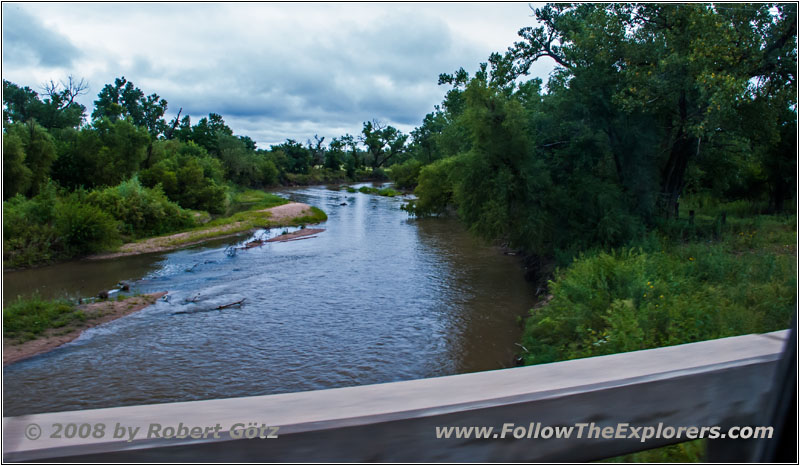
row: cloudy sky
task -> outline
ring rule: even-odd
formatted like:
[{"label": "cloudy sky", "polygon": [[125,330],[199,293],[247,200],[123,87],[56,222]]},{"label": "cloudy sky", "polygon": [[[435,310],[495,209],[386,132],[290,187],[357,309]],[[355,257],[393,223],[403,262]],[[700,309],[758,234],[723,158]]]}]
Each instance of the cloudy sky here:
[{"label": "cloudy sky", "polygon": [[[43,82],[62,79],[69,75],[89,80],[89,93],[80,99],[89,110],[102,86],[123,75],[147,94],[155,92],[169,102],[168,118],[173,117],[180,107],[196,121],[210,112],[220,113],[237,134],[248,134],[264,148],[289,138],[304,141],[316,134],[330,138],[346,133],[359,134],[363,121],[377,119],[409,132],[441,101],[446,89],[437,85],[438,74],[462,67],[471,72],[494,51],[503,51],[515,41],[518,28],[534,24],[528,3],[386,3],[378,4],[356,3],[273,3],[197,4],[185,3],[109,4],[87,3],[2,3],[3,78],[38,90]],[[532,71],[545,79],[553,65],[545,59]]]}]

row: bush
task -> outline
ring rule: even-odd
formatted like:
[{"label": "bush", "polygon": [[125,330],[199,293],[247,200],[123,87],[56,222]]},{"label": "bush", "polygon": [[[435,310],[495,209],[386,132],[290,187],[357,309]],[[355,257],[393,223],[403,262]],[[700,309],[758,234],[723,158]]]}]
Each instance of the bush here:
[{"label": "bush", "polygon": [[18,195],[3,203],[3,240],[4,261],[7,266],[14,267],[24,266],[46,261],[56,258],[58,252],[53,249],[57,242],[58,234],[52,223],[57,200],[55,189],[52,185],[32,199],[25,199],[22,195]]},{"label": "bush", "polygon": [[374,168],[369,176],[370,178],[371,179],[379,181],[387,180],[389,179],[384,169],[380,167],[376,167],[378,168]]},{"label": "bush", "polygon": [[393,197],[399,195],[401,193],[391,188],[377,188],[365,186],[361,186],[358,191],[362,193],[369,194],[374,194],[386,197]]},{"label": "bush", "polygon": [[398,188],[403,189],[412,189],[418,185],[418,178],[423,165],[421,162],[415,159],[410,159],[401,164],[395,164],[390,169],[389,176]]},{"label": "bush", "polygon": [[135,177],[116,186],[93,192],[87,196],[86,202],[101,209],[120,221],[120,229],[122,233],[136,237],[142,237],[162,234],[194,226],[193,216],[176,204],[168,200],[160,188],[151,189],[142,186]]},{"label": "bush", "polygon": [[452,176],[459,163],[458,157],[442,159],[421,168],[419,176],[419,182],[414,193],[418,198],[402,207],[413,214],[421,217],[446,213],[448,205],[452,202],[454,191]]},{"label": "bush", "polygon": [[[208,155],[203,148],[192,143],[181,144],[174,141],[167,141],[162,145],[156,146],[165,153],[157,163],[140,173],[141,184],[154,189],[159,183],[170,201],[177,202],[182,208],[204,210],[217,214],[224,212],[227,207],[227,188],[222,184],[223,176],[223,167],[220,161]],[[259,167],[260,177],[267,177],[274,182],[277,177],[277,169],[267,160],[262,160],[263,164]]]},{"label": "bush", "polygon": [[95,253],[119,244],[119,234],[117,228],[117,223],[110,215],[94,205],[84,202],[80,193],[76,193],[62,200],[54,216],[54,225],[60,240],[63,244],[63,253],[68,256]]},{"label": "bush", "polygon": [[530,313],[522,343],[530,352],[525,355],[526,363],[540,363],[672,345],[750,333],[761,333],[789,327],[794,310],[795,282],[794,257],[790,254],[780,255],[764,254],[759,251],[730,251],[736,240],[732,235],[725,242],[716,244],[698,243],[677,247],[671,250],[647,253],[636,250],[620,251],[576,258],[571,266],[558,272],[549,289],[553,297],[549,304]]}]

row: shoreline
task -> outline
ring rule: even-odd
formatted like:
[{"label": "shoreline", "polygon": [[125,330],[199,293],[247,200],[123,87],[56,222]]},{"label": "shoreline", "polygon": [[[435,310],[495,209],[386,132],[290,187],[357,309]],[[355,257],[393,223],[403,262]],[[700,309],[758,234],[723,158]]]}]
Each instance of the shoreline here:
[{"label": "shoreline", "polygon": [[85,260],[101,260],[127,256],[170,251],[200,244],[213,240],[228,238],[252,232],[260,228],[269,228],[289,226],[299,223],[318,223],[327,219],[322,211],[307,204],[295,202],[288,203],[265,209],[245,212],[242,214],[250,214],[252,218],[238,220],[228,224],[203,228],[195,230],[150,238],[122,245],[116,252],[101,253],[87,256]]},{"label": "shoreline", "polygon": [[86,330],[123,317],[143,309],[153,304],[160,298],[169,293],[164,291],[137,296],[131,296],[119,301],[103,301],[78,305],[77,309],[82,310],[87,316],[87,320],[81,323],[66,333],[59,333],[65,329],[48,329],[41,337],[21,343],[15,343],[7,338],[3,338],[3,367],[11,364],[48,352],[76,339]]}]

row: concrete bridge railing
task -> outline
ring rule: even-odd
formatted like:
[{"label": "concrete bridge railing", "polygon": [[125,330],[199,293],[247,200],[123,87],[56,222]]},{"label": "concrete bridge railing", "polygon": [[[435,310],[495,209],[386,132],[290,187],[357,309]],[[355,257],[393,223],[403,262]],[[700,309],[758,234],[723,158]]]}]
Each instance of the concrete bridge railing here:
[{"label": "concrete bridge railing", "polygon": [[[574,426],[583,422],[601,428],[626,423],[635,426],[709,426],[762,425],[774,372],[789,330],[534,366],[383,384],[274,395],[41,414],[3,418],[3,461],[156,461],[361,462],[372,461],[399,462],[515,462],[588,461],[676,443],[675,439],[637,439],[573,438],[514,438],[510,432],[503,438],[436,438],[437,427],[491,427],[499,434],[504,425]],[[277,433],[277,438],[232,438],[256,434],[251,425],[280,427],[263,431],[261,437]],[[161,425],[156,436],[174,432],[186,438],[151,438],[156,425]],[[51,438],[60,423],[60,438]]]}]

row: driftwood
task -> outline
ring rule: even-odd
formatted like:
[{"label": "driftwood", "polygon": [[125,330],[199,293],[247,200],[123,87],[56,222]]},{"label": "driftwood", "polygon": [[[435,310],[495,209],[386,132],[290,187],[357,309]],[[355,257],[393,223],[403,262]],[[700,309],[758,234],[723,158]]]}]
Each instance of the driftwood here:
[{"label": "driftwood", "polygon": [[315,235],[313,236],[308,236],[296,238],[281,240],[277,242],[286,242],[302,240],[316,238],[317,236]]},{"label": "driftwood", "polygon": [[239,301],[223,305],[217,307],[213,310],[219,310],[235,306],[240,305],[244,302],[246,298],[244,298]]},{"label": "driftwood", "polygon": [[191,314],[197,313],[208,312],[229,308],[235,306],[240,305],[244,302],[246,298],[243,298],[242,300],[227,304],[218,306],[214,308],[204,309],[198,309],[186,311],[179,311],[172,313],[172,315]]}]

